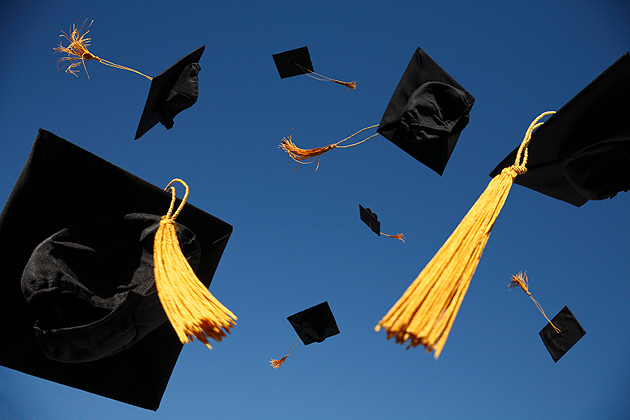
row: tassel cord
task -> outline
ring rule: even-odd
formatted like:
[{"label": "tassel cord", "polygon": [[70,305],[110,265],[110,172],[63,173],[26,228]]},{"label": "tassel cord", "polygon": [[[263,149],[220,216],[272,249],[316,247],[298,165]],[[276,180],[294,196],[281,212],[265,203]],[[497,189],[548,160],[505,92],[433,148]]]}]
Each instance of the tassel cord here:
[{"label": "tassel cord", "polygon": [[286,355],[280,359],[277,360],[275,359],[270,360],[270,362],[271,366],[275,369],[279,368],[284,362],[289,355],[290,355],[297,345],[301,339],[297,336]]},{"label": "tassel cord", "polygon": [[297,63],[293,63],[297,66],[308,76],[316,80],[323,81],[330,81],[347,87],[352,90],[356,88],[356,81],[350,82],[346,82],[335,79],[330,78],[326,76],[319,74]]}]

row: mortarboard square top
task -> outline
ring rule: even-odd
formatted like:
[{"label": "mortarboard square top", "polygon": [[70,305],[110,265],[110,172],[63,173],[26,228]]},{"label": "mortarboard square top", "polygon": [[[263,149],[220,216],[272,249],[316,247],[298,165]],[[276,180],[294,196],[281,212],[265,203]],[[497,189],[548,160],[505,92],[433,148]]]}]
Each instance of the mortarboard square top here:
[{"label": "mortarboard square top", "polygon": [[198,100],[198,74],[200,70],[199,60],[205,49],[205,44],[184,57],[152,80],[147,100],[134,138],[137,140],[159,122],[168,129],[172,128],[174,117],[182,111],[190,107]]},{"label": "mortarboard square top", "polygon": [[[598,200],[614,197],[618,192],[630,190],[630,101],[630,58],[628,51],[554,114],[541,126],[533,132],[528,150],[527,172],[515,178],[515,183],[579,207],[589,200]],[[513,164],[518,147],[491,172],[490,176],[494,177],[504,168]]]},{"label": "mortarboard square top", "polygon": [[309,71],[312,72],[314,71],[309,52],[307,46],[272,55],[274,61],[281,78],[285,78],[305,74]]},{"label": "mortarboard square top", "polygon": [[359,204],[360,217],[363,222],[375,233],[380,237],[380,223],[378,220],[377,215],[372,212],[370,208],[364,208]]},{"label": "mortarboard square top", "polygon": [[306,345],[316,342],[322,342],[327,338],[340,333],[331,310],[327,302],[322,303],[292,315],[287,318],[301,340]]},{"label": "mortarboard square top", "polygon": [[475,101],[474,97],[468,92],[421,49],[417,48],[393,94],[383,116],[377,131],[410,155],[436,172],[442,175],[459,137],[461,132],[468,125],[470,111]]},{"label": "mortarboard square top", "polygon": [[[152,251],[152,232],[159,218],[167,212],[172,198],[169,193],[45,130],[39,130],[27,161],[0,216],[0,305],[0,365],[38,377],[148,409],[157,409],[182,347],[177,335],[160,310],[154,306],[154,282],[151,258],[145,260]],[[201,282],[209,286],[232,230],[232,226],[187,203],[178,218],[182,247]],[[88,301],[81,301],[61,288],[56,282],[69,284],[76,289],[75,295],[87,296]],[[125,336],[125,325],[144,337],[139,339]],[[68,266],[74,271],[61,279],[54,276]],[[86,258],[105,259],[103,266],[92,266]],[[55,319],[56,309],[62,309],[69,318]],[[72,352],[86,342],[90,348]],[[66,244],[74,249],[63,249]]]},{"label": "mortarboard square top", "polygon": [[566,305],[551,321],[561,332],[557,333],[549,323],[541,330],[539,334],[544,344],[555,363],[575,344],[585,335],[585,331]]}]

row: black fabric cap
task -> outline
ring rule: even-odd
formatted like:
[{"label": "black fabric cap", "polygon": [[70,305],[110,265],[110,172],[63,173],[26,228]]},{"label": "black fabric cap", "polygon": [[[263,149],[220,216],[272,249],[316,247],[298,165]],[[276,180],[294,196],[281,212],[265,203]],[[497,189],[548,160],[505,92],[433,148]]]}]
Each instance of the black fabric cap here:
[{"label": "black fabric cap", "polygon": [[547,323],[545,327],[541,330],[539,334],[544,344],[555,363],[575,344],[585,335],[585,331],[566,305],[551,321],[561,332],[557,333],[551,324]]},{"label": "black fabric cap", "polygon": [[[0,336],[4,337],[0,344],[0,365],[28,374],[151,410],[157,409],[182,347],[170,323],[164,322],[130,347],[115,354],[92,361],[77,363],[64,363],[47,358],[39,344],[34,326],[39,316],[30,310],[22,291],[21,280],[23,273],[37,246],[56,233],[84,220],[120,216],[133,213],[163,216],[168,210],[172,198],[169,193],[45,130],[39,130],[27,161],[0,216],[0,265],[4,268],[0,274]],[[205,285],[209,286],[233,227],[187,202],[176,221],[186,227],[197,237],[201,251],[196,274]],[[126,267],[131,267],[135,262],[123,261]]]},{"label": "black fabric cap", "polygon": [[393,94],[383,116],[377,131],[410,155],[442,176],[445,168],[461,133],[468,123],[470,111],[476,99],[469,93],[421,49],[417,48]]},{"label": "black fabric cap", "polygon": [[[153,256],[153,241],[160,222],[160,215],[133,214],[84,220],[61,230],[38,245],[33,252],[22,274],[22,289],[28,305],[36,320],[34,327],[39,344],[47,358],[63,362],[76,363],[97,360],[129,348],[167,320],[155,287]],[[197,269],[201,250],[196,236],[184,226],[177,224],[179,242],[183,252],[192,268]]]},{"label": "black fabric cap", "polygon": [[134,138],[137,140],[159,122],[168,129],[172,128],[174,117],[182,111],[190,107],[198,100],[198,74],[200,70],[199,60],[205,49],[205,44],[184,57],[152,80],[147,100]]},{"label": "black fabric cap", "polygon": [[380,236],[380,223],[378,220],[377,215],[372,212],[370,208],[363,208],[360,204],[359,206],[360,218],[373,232]]},{"label": "black fabric cap", "polygon": [[[579,207],[589,200],[597,200],[614,197],[617,193],[630,190],[630,102],[630,58],[627,52],[561,108],[541,126],[533,132],[528,150],[527,172],[514,178],[515,183]],[[494,177],[504,168],[514,164],[518,147],[489,174]]]},{"label": "black fabric cap", "polygon": [[316,342],[322,342],[327,338],[340,333],[334,317],[327,301],[292,315],[287,318],[301,340],[306,345]]},{"label": "black fabric cap", "polygon": [[285,78],[300,75],[306,73],[300,66],[307,70],[314,71],[309,52],[307,46],[272,55],[274,61],[281,78]]}]

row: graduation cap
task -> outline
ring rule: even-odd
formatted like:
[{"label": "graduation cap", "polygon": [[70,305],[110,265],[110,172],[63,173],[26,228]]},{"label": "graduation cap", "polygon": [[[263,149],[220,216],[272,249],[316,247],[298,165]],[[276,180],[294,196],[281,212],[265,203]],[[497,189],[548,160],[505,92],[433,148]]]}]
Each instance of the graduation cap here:
[{"label": "graduation cap", "polygon": [[27,161],[0,215],[0,263],[4,267],[0,279],[0,334],[4,338],[0,346],[0,365],[31,375],[147,409],[157,409],[182,347],[178,334],[167,320],[168,311],[156,303],[157,268],[165,268],[153,261],[158,251],[168,260],[168,251],[152,249],[164,239],[158,236],[163,224],[177,226],[182,255],[207,290],[232,231],[230,225],[190,204],[180,207],[172,217],[159,217],[178,201],[169,193],[45,130],[39,130]]},{"label": "graduation cap", "polygon": [[476,99],[422,50],[418,47],[411,59],[389,102],[377,131],[410,155],[442,176],[445,168],[461,133],[468,123],[470,111]]},{"label": "graduation cap", "polygon": [[[589,200],[598,200],[614,197],[618,192],[630,190],[630,173],[627,169],[630,165],[630,107],[627,102],[630,95],[630,58],[628,51],[547,120],[532,136],[530,145],[527,172],[516,179],[516,183],[549,196],[580,207]],[[509,162],[514,160],[518,150],[514,150],[489,174],[494,177]]]},{"label": "graduation cap", "polygon": [[153,78],[147,100],[134,139],[138,139],[159,122],[169,130],[173,125],[173,118],[180,112],[190,107],[198,100],[198,74],[200,70],[199,60],[205,49],[204,45],[185,56],[159,75]]},{"label": "graduation cap", "polygon": [[282,365],[288,356],[293,351],[299,339],[306,345],[323,342],[327,338],[339,334],[339,330],[334,317],[327,301],[319,304],[292,315],[287,318],[293,328],[296,332],[298,336],[291,347],[288,353],[282,359],[276,360],[270,360],[272,367],[277,368]]},{"label": "graduation cap", "polygon": [[[545,346],[549,352],[555,363],[587,333],[566,305],[540,332],[539,334]],[[552,326],[556,326],[559,332]]]},{"label": "graduation cap", "polygon": [[359,211],[361,220],[375,233],[379,236],[382,235],[396,239],[398,239],[404,242],[404,237],[402,233],[395,235],[390,235],[380,232],[380,223],[376,214],[372,212],[371,208],[364,208],[359,204]]},{"label": "graduation cap", "polygon": [[585,333],[584,330],[566,305],[563,310],[550,321],[546,315],[542,307],[533,297],[528,288],[528,280],[526,274],[521,272],[511,278],[508,288],[519,287],[523,289],[536,305],[543,316],[547,319],[548,323],[539,334],[555,362],[561,358]]},{"label": "graduation cap", "polygon": [[66,72],[77,75],[79,66],[83,65],[87,74],[86,61],[95,60],[108,66],[133,72],[142,76],[152,81],[148,97],[134,138],[138,139],[159,122],[169,129],[174,125],[173,119],[177,114],[193,105],[198,97],[198,74],[200,70],[199,60],[206,46],[200,47],[178,61],[162,73],[154,78],[146,75],[136,70],[102,59],[88,50],[92,38],[85,37],[90,30],[82,31],[87,20],[79,27],[74,25],[69,35],[62,31],[62,37],[71,42],[67,47],[61,44],[53,49],[69,55],[58,60],[57,65],[67,63]]},{"label": "graduation cap", "polygon": [[330,81],[347,87],[350,89],[356,89],[356,82],[345,82],[327,77],[314,72],[310,55],[307,46],[303,47],[286,51],[281,53],[273,54],[272,57],[279,73],[281,79],[295,76],[305,74],[318,80]]},{"label": "graduation cap", "polygon": [[344,148],[354,146],[376,135],[371,136],[364,140],[351,145],[339,145],[364,130],[377,127],[377,133],[386,138],[420,162],[442,175],[461,133],[468,123],[470,111],[476,99],[422,50],[418,47],[401,78],[390,100],[379,125],[367,127],[339,142],[323,147],[311,149],[300,149],[289,139],[284,138],[280,147],[294,160],[299,163],[310,163],[305,161],[335,148]]}]

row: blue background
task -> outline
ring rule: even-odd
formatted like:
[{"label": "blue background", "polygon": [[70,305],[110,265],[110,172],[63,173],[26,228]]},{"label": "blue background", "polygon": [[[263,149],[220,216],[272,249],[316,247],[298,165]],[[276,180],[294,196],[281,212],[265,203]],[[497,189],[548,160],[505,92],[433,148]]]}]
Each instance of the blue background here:
[{"label": "blue background", "polygon": [[[630,5],[624,1],[305,1],[104,1],[0,1],[0,142],[0,198],[6,201],[24,164],[38,129],[44,128],[160,187],[179,176],[191,186],[190,202],[235,226],[210,290],[239,317],[234,332],[211,351],[197,341],[184,347],[157,413],[141,409],[0,367],[0,419],[391,419],[395,418],[486,419],[626,419],[630,414],[630,321],[628,244],[630,195],[622,193],[612,200],[590,202],[579,208],[515,185],[502,210],[439,361],[420,348],[408,350],[372,330],[443,243],[488,184],[488,173],[520,142],[530,122],[543,111],[557,110],[630,48]],[[378,124],[402,73],[418,45],[476,98],[469,120],[442,178],[379,135],[357,147],[323,154],[318,171],[313,164],[297,167],[277,146],[290,133],[298,147],[309,148],[335,143],[363,127]],[[177,116],[171,131],[158,125],[137,141],[132,140],[151,84],[139,75],[88,62],[77,78],[56,69],[58,35],[88,18],[93,54],[154,76],[204,43],[198,103]],[[547,322],[524,292],[507,288],[511,275],[527,270],[531,292],[551,318],[567,304],[588,333],[555,365],[537,334]],[[285,317],[326,300],[330,304],[342,333],[319,344],[299,345],[281,368],[273,370],[267,360],[284,356],[296,336]],[[271,54],[308,45],[316,72],[338,79],[358,81],[356,91],[303,76],[280,80]],[[358,204],[371,208],[379,217],[383,233],[405,233],[406,243],[373,234],[359,219]]]}]

